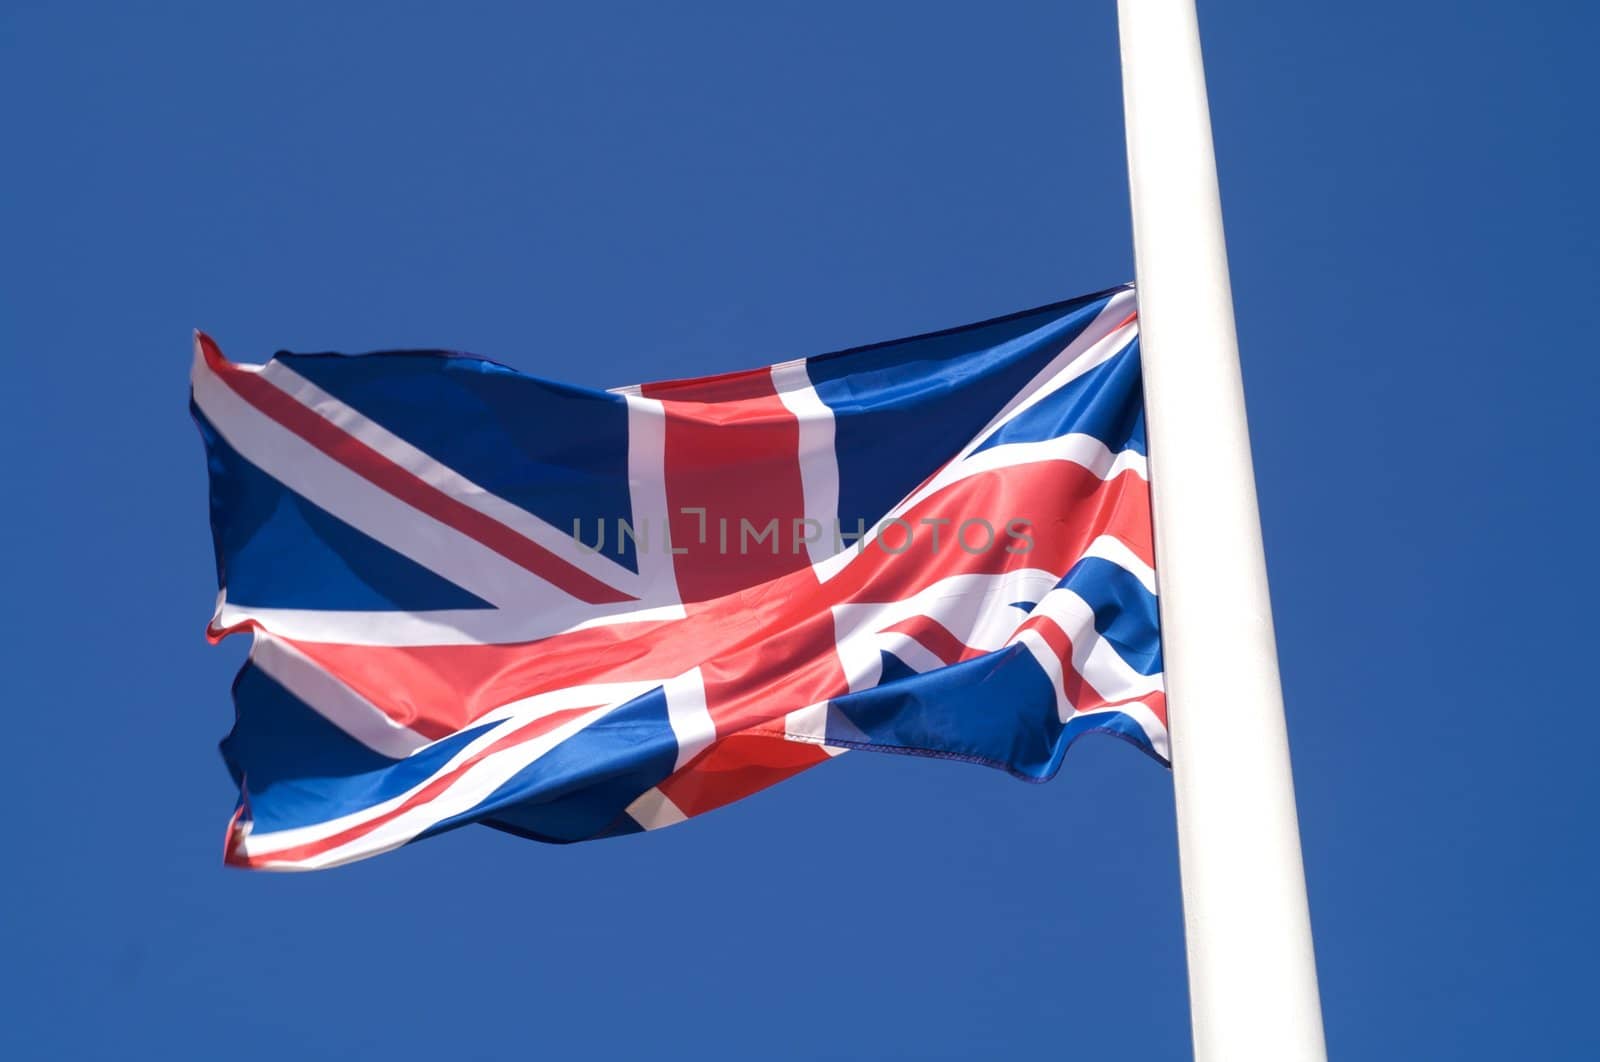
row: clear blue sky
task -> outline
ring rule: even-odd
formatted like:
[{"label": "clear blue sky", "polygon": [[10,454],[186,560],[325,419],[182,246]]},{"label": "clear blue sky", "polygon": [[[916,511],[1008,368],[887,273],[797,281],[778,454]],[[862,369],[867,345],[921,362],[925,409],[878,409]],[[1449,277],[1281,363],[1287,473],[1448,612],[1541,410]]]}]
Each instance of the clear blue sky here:
[{"label": "clear blue sky", "polygon": [[[245,645],[207,648],[200,635],[214,598],[201,445],[185,410],[190,327],[206,327],[234,357],[257,361],[274,351],[436,346],[482,352],[533,373],[597,385],[727,370],[979,319],[1116,284],[1132,276],[1112,1],[1026,4],[582,5],[52,5],[17,0],[1,14],[0,342],[8,367],[5,667],[0,1053],[10,1058],[1185,1058],[1188,1022],[1169,776],[1120,741],[1086,739],[1053,784],[1031,787],[976,767],[858,753],[695,823],[647,836],[556,849],[473,828],[331,873],[251,876],[219,865],[233,790],[214,747],[232,720],[227,688]],[[1311,8],[1208,3],[1202,18],[1330,1046],[1343,1059],[1600,1058],[1592,1005],[1600,861],[1594,845],[1596,442],[1596,18],[1590,5],[1351,3]]]}]

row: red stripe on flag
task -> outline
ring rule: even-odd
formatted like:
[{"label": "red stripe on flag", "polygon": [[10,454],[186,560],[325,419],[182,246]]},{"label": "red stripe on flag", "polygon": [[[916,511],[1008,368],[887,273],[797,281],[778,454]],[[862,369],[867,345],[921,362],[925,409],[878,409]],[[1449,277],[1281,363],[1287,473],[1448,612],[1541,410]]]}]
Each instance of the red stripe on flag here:
[{"label": "red stripe on flag", "polygon": [[778,396],[768,370],[676,384],[646,385],[641,393],[661,401],[666,416],[664,460],[672,546],[682,554],[673,557],[681,602],[688,604],[713,600],[809,567],[807,551],[795,548],[795,521],[804,516],[804,495],[799,463],[799,424]]},{"label": "red stripe on flag", "polygon": [[1108,700],[1077,671],[1072,662],[1073,641],[1066,631],[1053,619],[1047,616],[1039,616],[1027,620],[1019,630],[1031,630],[1040,636],[1062,663],[1063,690],[1068,700],[1079,713],[1138,703],[1145,704],[1165,727],[1166,725],[1166,705],[1164,692],[1157,691],[1134,698],[1112,701]]},{"label": "red stripe on flag", "polygon": [[[953,575],[1002,572],[1026,567],[1065,572],[1102,534],[1114,537],[1148,565],[1154,561],[1148,483],[1129,470],[1105,481],[1076,463],[1057,460],[992,470],[963,479],[918,503],[902,517],[914,527],[909,538],[903,525],[887,532],[881,542],[873,542],[826,586],[845,601],[901,601],[939,580]],[[997,533],[989,549],[971,553],[951,541],[950,529],[976,517],[987,520]],[[1006,537],[1005,526],[1013,519],[1029,519],[1028,543]],[[951,523],[936,548],[923,519],[946,519]]]},{"label": "red stripe on flag", "polygon": [[1022,625],[1021,630],[1031,630],[1041,637],[1054,655],[1062,662],[1062,690],[1075,711],[1084,712],[1107,706],[1109,702],[1075,669],[1072,658],[1073,644],[1071,637],[1054,619],[1047,616],[1040,616],[1029,619]]},{"label": "red stripe on flag", "polygon": [[917,615],[884,628],[882,633],[900,633],[912,638],[947,665],[981,655],[981,651],[967,645],[944,625],[934,618],[924,615]]},{"label": "red stripe on flag", "polygon": [[778,783],[831,758],[820,746],[760,733],[737,733],[721,739],[659,785],[659,789],[687,816],[692,817],[736,801]]},{"label": "red stripe on flag", "polygon": [[[725,600],[694,605],[684,619],[598,626],[530,642],[499,645],[383,647],[293,641],[294,646],[397,721],[430,737],[445,736],[504,703],[554,689],[587,683],[662,679],[701,665],[709,711],[721,734],[730,733],[845,692],[830,609],[837,603],[902,601],[947,576],[1032,568],[1064,572],[1100,534],[1112,534],[1148,562],[1151,546],[1148,484],[1130,472],[1104,482],[1076,464],[1054,461],[985,473],[958,483],[916,507],[911,517],[992,514],[998,524],[1015,515],[1037,518],[1034,548],[1029,553],[1005,554],[1010,542],[1001,536],[991,550],[974,556],[950,544],[948,528],[937,551],[923,534],[906,554],[895,557],[872,544],[835,578],[819,586],[810,571],[794,572]],[[1074,521],[1047,522],[1039,498],[1071,504]]]},{"label": "red stripe on flag", "polygon": [[657,680],[688,670],[699,662],[693,646],[672,636],[682,620],[632,623],[584,629],[538,641],[503,645],[427,646],[391,647],[291,641],[295,648],[397,722],[434,739],[467,727],[486,713],[517,700],[558,689],[598,682]]}]

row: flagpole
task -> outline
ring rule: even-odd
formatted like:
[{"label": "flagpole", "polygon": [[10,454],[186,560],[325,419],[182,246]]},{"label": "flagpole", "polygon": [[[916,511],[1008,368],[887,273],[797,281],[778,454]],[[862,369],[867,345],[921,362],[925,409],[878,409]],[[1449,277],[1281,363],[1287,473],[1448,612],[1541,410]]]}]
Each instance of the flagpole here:
[{"label": "flagpole", "polygon": [[1163,639],[1195,1056],[1198,1062],[1320,1062],[1326,1058],[1279,675],[1246,419],[1208,107],[1194,0],[1118,0],[1122,74]]}]

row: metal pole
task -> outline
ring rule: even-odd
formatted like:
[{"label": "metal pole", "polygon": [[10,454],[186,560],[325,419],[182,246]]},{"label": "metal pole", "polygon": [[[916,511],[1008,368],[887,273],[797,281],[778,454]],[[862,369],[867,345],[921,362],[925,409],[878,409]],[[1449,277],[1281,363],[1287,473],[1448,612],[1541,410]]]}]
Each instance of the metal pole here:
[{"label": "metal pole", "polygon": [[1197,19],[1193,0],[1118,0],[1122,71],[1163,639],[1195,1053],[1198,1062],[1320,1062],[1326,1057],[1275,644],[1249,442]]}]

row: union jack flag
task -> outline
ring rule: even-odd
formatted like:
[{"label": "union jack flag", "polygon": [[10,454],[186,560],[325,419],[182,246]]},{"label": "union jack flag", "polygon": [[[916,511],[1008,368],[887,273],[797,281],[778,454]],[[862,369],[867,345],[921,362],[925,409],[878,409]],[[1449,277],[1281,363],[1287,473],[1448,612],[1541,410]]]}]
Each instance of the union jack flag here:
[{"label": "union jack flag", "polygon": [[261,366],[230,363],[208,337],[197,334],[191,405],[206,446],[219,595],[208,638],[249,630],[254,643],[233,688],[237,719],[221,750],[241,794],[225,843],[228,864],[282,870],[333,867],[474,821],[537,840],[568,842],[667,826],[744,797],[852,748],[921,754],[988,764],[1033,781],[1054,775],[1070,742],[1088,731],[1115,734],[1165,762],[1167,746],[1134,290],[1125,287],[973,325],[731,374],[598,391],[548,382],[478,358],[438,351],[277,355]]}]

